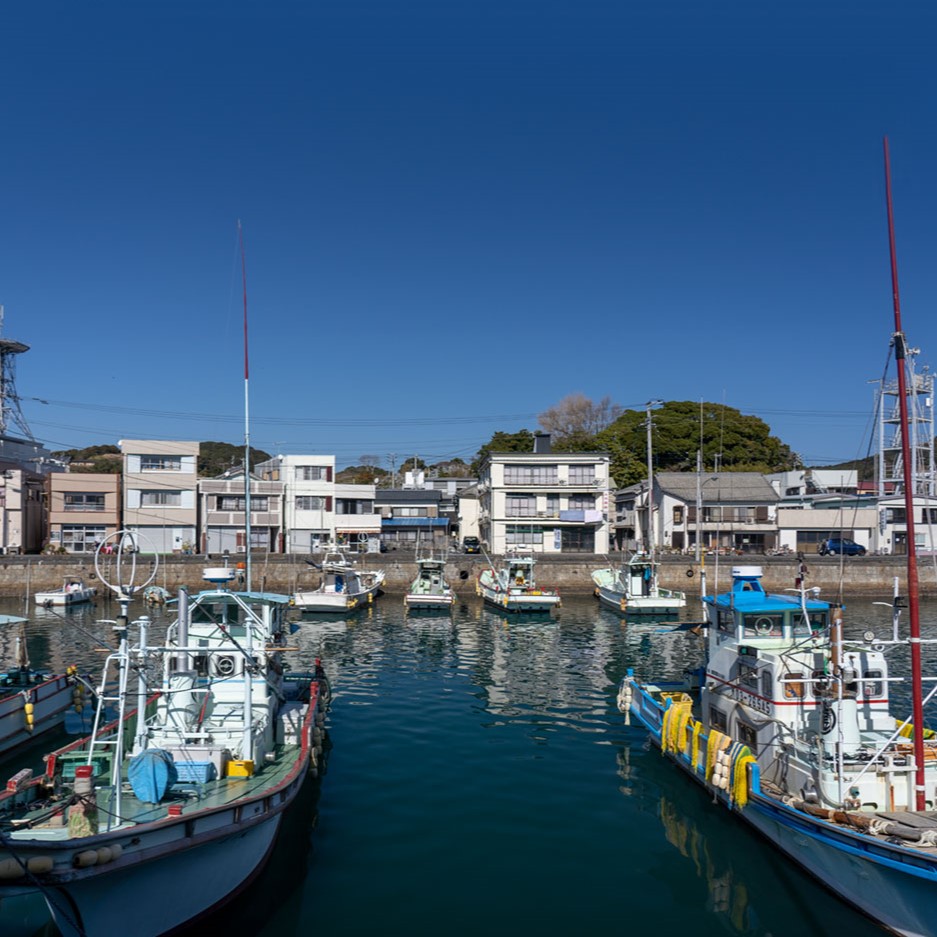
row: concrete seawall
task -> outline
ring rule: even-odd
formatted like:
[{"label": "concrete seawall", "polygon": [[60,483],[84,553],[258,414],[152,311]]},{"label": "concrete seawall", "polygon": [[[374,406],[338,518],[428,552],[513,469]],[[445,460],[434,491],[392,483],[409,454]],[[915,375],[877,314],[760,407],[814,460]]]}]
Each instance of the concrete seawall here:
[{"label": "concrete seawall", "polygon": [[[894,578],[898,576],[901,590],[905,591],[905,557],[829,557],[807,556],[808,587],[820,586],[823,596],[831,599],[840,594],[874,594],[887,600],[892,595]],[[87,584],[97,584],[92,557],[66,556],[13,556],[0,558],[0,596],[17,597],[61,587],[67,576],[83,577]],[[763,567],[765,588],[773,592],[793,588],[798,566],[795,557],[750,556],[706,558],[707,591],[727,586],[732,565],[758,565]],[[543,556],[535,567],[539,584],[574,594],[592,594],[591,570],[609,564],[606,556],[583,555]],[[277,555],[252,559],[252,587],[274,592],[291,593],[299,586],[309,588],[318,583],[318,572],[306,563],[306,557]],[[175,556],[161,558],[154,583],[172,591],[184,586],[196,590],[204,587],[202,572],[206,565],[221,565],[219,557]],[[385,588],[390,593],[404,593],[416,571],[412,553],[393,553],[362,556],[358,564],[363,568],[381,568],[386,572]],[[698,595],[700,567],[688,557],[666,556],[661,561],[661,585]],[[457,591],[473,581],[487,561],[480,555],[451,555],[447,565],[448,575]],[[937,570],[931,557],[919,561],[922,596],[937,596]],[[146,558],[140,558],[141,566],[150,569]],[[612,556],[611,563],[618,563],[619,556]]]}]

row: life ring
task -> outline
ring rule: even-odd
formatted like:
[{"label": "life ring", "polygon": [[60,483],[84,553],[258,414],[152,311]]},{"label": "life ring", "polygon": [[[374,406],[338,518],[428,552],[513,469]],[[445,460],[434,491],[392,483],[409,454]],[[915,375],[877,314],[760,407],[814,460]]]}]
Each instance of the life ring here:
[{"label": "life ring", "polygon": [[755,630],[758,634],[765,635],[769,634],[772,632],[774,625],[773,621],[769,618],[765,617],[757,618],[754,625]]},{"label": "life ring", "polygon": [[694,574],[694,570],[691,568],[687,570],[685,574],[687,578],[693,578]]},{"label": "life ring", "polygon": [[369,539],[369,534],[361,532],[357,535],[358,543],[367,543]]}]

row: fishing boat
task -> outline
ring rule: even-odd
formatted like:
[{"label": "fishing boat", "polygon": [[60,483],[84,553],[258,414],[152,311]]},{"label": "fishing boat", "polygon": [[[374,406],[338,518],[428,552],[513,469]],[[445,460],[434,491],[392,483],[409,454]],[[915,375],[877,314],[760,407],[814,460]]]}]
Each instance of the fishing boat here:
[{"label": "fishing boat", "polygon": [[664,589],[659,584],[657,567],[650,554],[640,551],[632,554],[625,565],[619,568],[607,567],[594,570],[591,575],[595,587],[595,594],[602,604],[626,616],[637,615],[652,616],[658,618],[676,617],[681,609],[686,606],[686,597],[683,592]]},{"label": "fishing boat", "polygon": [[[842,607],[819,600],[818,590],[806,588],[808,570],[801,560],[793,594],[770,595],[763,590],[760,566],[736,566],[729,592],[703,597],[708,620],[704,636],[705,663],[699,672],[680,682],[643,682],[630,669],[618,689],[618,708],[647,728],[652,740],[672,762],[711,792],[715,803],[732,811],[836,894],[894,933],[917,937],[937,934],[937,742],[923,721],[924,704],[937,693],[937,682],[923,693],[919,604],[905,364],[908,346],[901,324],[886,140],[885,149],[886,185],[895,319],[894,346],[897,365],[903,460],[903,488],[907,521],[907,600],[894,594],[891,638],[877,640],[871,631],[857,641],[844,637]],[[892,713],[890,683],[901,678],[890,675],[884,649],[900,645],[911,646],[911,713]],[[901,611],[906,606],[909,614],[908,639],[900,636]]]},{"label": "fishing boat", "polygon": [[36,604],[44,607],[63,606],[69,606],[92,601],[96,594],[96,588],[85,585],[82,579],[70,577],[65,580],[62,589],[35,593],[34,598]]},{"label": "fishing boat", "polygon": [[445,560],[429,556],[416,558],[417,574],[404,598],[405,607],[409,611],[427,610],[431,611],[450,610],[454,602],[454,593],[445,576]]},{"label": "fishing boat", "polygon": [[533,553],[518,549],[505,555],[502,565],[498,567],[494,565],[482,570],[477,577],[477,592],[488,603],[499,610],[513,613],[547,612],[560,606],[560,595],[554,590],[541,588],[536,583],[534,570],[535,562]]},{"label": "fishing boat", "polygon": [[308,560],[310,565],[321,571],[321,581],[315,589],[296,591],[291,599],[294,607],[307,613],[340,613],[361,608],[373,603],[384,581],[385,573],[381,570],[359,570],[338,547],[331,545],[326,550],[321,565]]},{"label": "fishing boat", "polygon": [[[231,592],[216,569],[213,583],[194,596],[179,592],[178,615],[163,643],[148,645],[148,618],[128,621],[129,596],[124,595],[115,628],[119,644],[107,657],[98,691],[99,707],[93,734],[46,756],[46,772],[35,778],[27,768],[10,780],[0,795],[0,898],[29,884],[40,888],[57,926],[66,935],[113,933],[126,927],[132,913],[134,934],[160,935],[206,914],[241,890],[266,863],[288,810],[321,755],[328,684],[320,665],[311,673],[284,672],[283,657],[287,649],[289,597],[265,592]],[[116,706],[118,719],[104,725],[105,704]],[[158,661],[160,670],[152,681],[146,664]],[[139,630],[139,641],[131,643],[130,631]],[[136,688],[130,683],[130,673],[139,674]]]},{"label": "fishing boat", "polygon": [[57,675],[30,667],[24,631],[28,619],[0,614],[0,630],[17,628],[13,665],[0,673],[0,755],[8,753],[18,746],[43,733],[62,725],[68,714],[81,711],[91,700],[89,688],[74,666],[68,668],[66,673]]}]

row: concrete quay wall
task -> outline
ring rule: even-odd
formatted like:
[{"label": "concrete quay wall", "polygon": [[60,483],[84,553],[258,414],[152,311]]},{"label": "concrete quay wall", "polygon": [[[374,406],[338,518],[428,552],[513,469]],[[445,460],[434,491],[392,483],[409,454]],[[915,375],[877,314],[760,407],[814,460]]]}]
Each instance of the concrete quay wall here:
[{"label": "concrete quay wall", "polygon": [[[841,590],[845,594],[861,593],[890,598],[896,576],[905,592],[905,560],[898,556],[838,557],[806,556],[808,587],[819,586],[823,597],[833,599]],[[93,558],[73,556],[0,556],[0,596],[17,597],[61,587],[66,577],[79,577],[100,588],[95,576]],[[574,594],[592,593],[591,570],[609,564],[607,557],[584,554],[540,557],[536,569],[539,584]],[[718,582],[720,591],[727,586],[732,565],[759,565],[764,571],[764,585],[770,592],[793,588],[799,565],[794,557],[752,556],[706,558],[707,592]],[[305,557],[277,555],[252,559],[252,588],[284,593],[318,584],[318,572],[306,563]],[[208,565],[222,565],[219,557],[173,556],[161,558],[154,583],[174,592],[183,585],[194,591],[203,588],[202,571]],[[403,593],[416,574],[413,553],[395,552],[360,556],[359,566],[385,570],[385,588],[388,593]],[[700,567],[690,557],[664,556],[661,562],[661,585],[698,595]],[[461,583],[463,595],[487,561],[480,555],[453,555],[447,563],[448,575],[457,592]],[[931,557],[919,560],[921,595],[937,597],[937,570]],[[151,569],[146,558],[140,558],[140,566]],[[611,561],[615,565],[621,558],[613,554]]]}]

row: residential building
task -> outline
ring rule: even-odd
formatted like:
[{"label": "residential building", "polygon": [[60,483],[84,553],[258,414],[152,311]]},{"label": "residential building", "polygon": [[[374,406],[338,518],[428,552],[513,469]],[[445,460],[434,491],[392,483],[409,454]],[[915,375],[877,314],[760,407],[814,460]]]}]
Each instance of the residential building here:
[{"label": "residential building", "polygon": [[[878,500],[878,552],[900,555],[906,555],[908,542],[907,515],[903,494],[885,497]],[[913,500],[915,539],[918,551],[927,556],[937,555],[937,498],[918,493]]]},{"label": "residential building", "polygon": [[444,550],[448,548],[450,523],[447,517],[440,516],[443,497],[442,490],[414,488],[410,489],[378,489],[375,495],[375,505],[381,517],[381,540],[388,549],[402,548],[414,549],[417,544],[426,549]]},{"label": "residential building", "polygon": [[277,481],[283,483],[283,552],[299,554],[320,552],[331,540],[347,548],[361,550],[379,550],[381,519],[374,507],[375,486],[335,483],[335,457],[330,455],[279,455],[256,466],[255,472],[263,481]]},{"label": "residential building", "polygon": [[123,526],[141,536],[140,550],[160,553],[183,552],[194,549],[197,542],[197,461],[199,450],[199,442],[153,440],[120,440],[119,444],[123,461]]},{"label": "residential building", "polygon": [[44,529],[43,478],[38,472],[13,465],[0,463],[0,553],[37,553],[42,548]]},{"label": "residential building", "polygon": [[603,452],[567,453],[552,453],[548,434],[536,434],[534,453],[490,452],[482,465],[479,484],[479,534],[493,553],[502,554],[511,547],[524,546],[541,553],[604,553],[608,551],[609,528],[609,455]]},{"label": "residential building", "polygon": [[788,505],[782,502],[778,504],[776,515],[778,531],[778,546],[795,552],[816,553],[820,544],[831,537],[843,537],[855,540],[871,552],[878,549],[879,538],[878,534],[879,512],[874,499],[843,496],[825,496],[813,499],[801,506]]},{"label": "residential building", "polygon": [[[679,551],[694,550],[698,538],[702,548],[724,550],[728,552],[761,553],[777,547],[776,509],[780,496],[762,474],[753,472],[689,473],[661,472],[654,476],[654,501],[655,545]],[[646,516],[640,520],[642,530],[646,530]]]},{"label": "residential building", "polygon": [[118,531],[121,525],[121,475],[110,473],[55,472],[46,477],[48,542],[51,548],[61,548],[70,553],[90,553],[107,538]]},{"label": "residential building", "polygon": [[[200,550],[208,554],[244,552],[246,541],[246,496],[243,466],[229,470],[216,479],[199,479],[200,523]],[[284,486],[282,482],[263,480],[252,474],[249,482],[252,551],[278,553],[283,551],[282,516]]]}]

